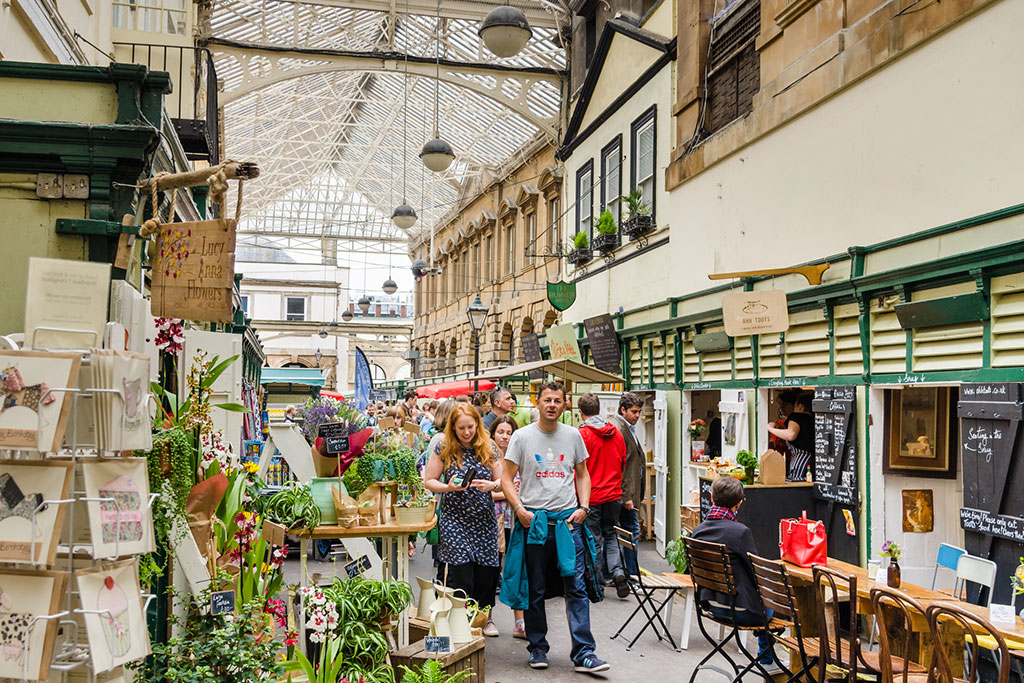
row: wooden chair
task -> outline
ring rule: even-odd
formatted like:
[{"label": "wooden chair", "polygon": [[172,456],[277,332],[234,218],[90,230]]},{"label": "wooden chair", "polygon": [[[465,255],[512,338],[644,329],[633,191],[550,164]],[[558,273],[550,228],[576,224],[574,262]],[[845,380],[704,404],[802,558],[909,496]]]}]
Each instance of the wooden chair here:
[{"label": "wooden chair", "polygon": [[[843,681],[851,683],[861,680],[880,680],[881,674],[877,654],[862,650],[858,629],[857,580],[855,575],[845,575],[825,567],[814,566],[812,570],[818,617],[818,674],[818,681]],[[850,629],[844,634],[841,627],[841,617],[839,607],[841,603],[849,603]]]},{"label": "wooden chair", "polygon": [[[926,683],[932,674],[928,673],[919,665],[909,659],[909,655],[914,634],[913,625],[915,613],[922,621],[925,617],[925,608],[918,602],[904,593],[886,587],[876,586],[870,592],[872,609],[877,624],[880,649],[878,654],[882,683]],[[898,627],[902,627],[902,640],[901,655],[894,654],[895,636]],[[895,619],[898,614],[901,620]],[[936,669],[933,663],[932,670]]]},{"label": "wooden chair", "polygon": [[[773,630],[769,632],[774,643],[781,644],[799,657],[800,668],[794,672],[779,664],[787,676],[785,683],[814,682],[811,673],[817,657],[808,654],[808,645],[817,651],[817,640],[803,637],[799,623],[799,616],[785,563],[777,560],[770,560],[748,553],[753,566],[758,591],[764,607],[774,611],[774,619],[786,622],[792,636],[777,635]],[[790,667],[796,668],[791,657]]]},{"label": "wooden chair", "polygon": [[[684,542],[688,557],[688,570],[698,595],[696,614],[698,627],[707,642],[712,645],[712,650],[693,670],[689,682],[693,683],[701,669],[709,669],[735,681],[741,680],[744,675],[756,668],[756,674],[771,682],[772,676],[757,660],[756,653],[752,655],[746,648],[740,638],[741,631],[761,631],[765,626],[736,626],[736,587],[730,560],[725,545],[685,537]],[[701,588],[726,597],[731,620],[723,620],[713,614],[708,606],[699,600]],[[731,640],[735,640],[737,647],[748,663],[743,668],[727,654],[724,648]],[[710,635],[706,626],[706,620],[729,630],[724,638],[717,640]],[[708,663],[714,656],[719,654],[729,663],[732,673]],[[773,620],[766,628],[784,628],[786,623]]]},{"label": "wooden chair", "polygon": [[[998,669],[997,683],[1008,683],[1010,671],[1009,651],[1003,636],[985,619],[952,603],[941,602],[930,605],[925,612],[931,633],[937,671],[937,676],[933,679],[941,683],[973,683],[979,679],[978,671],[981,653],[986,647],[980,642],[983,637],[991,638],[996,644],[995,650]],[[965,666],[967,677],[962,678],[955,676],[944,645],[943,629],[953,627],[963,632],[966,649],[967,659]],[[985,632],[984,636],[979,634],[979,630]]]},{"label": "wooden chair", "polygon": [[[671,603],[676,593],[682,591],[693,590],[692,584],[669,577],[649,575],[645,576],[641,571],[638,576],[627,576],[630,590],[637,602],[637,606],[615,634],[610,637],[616,639],[638,614],[642,611],[646,619],[645,623],[629,643],[625,650],[630,651],[639,638],[648,628],[652,628],[659,640],[667,640],[678,653],[682,649],[674,640],[662,615],[668,605],[670,614]],[[634,541],[632,532],[618,526],[614,527],[619,545],[638,553],[638,548]],[[689,614],[687,612],[683,635],[687,640],[689,633]],[[659,602],[654,599],[660,591],[665,591],[666,596]]]}]

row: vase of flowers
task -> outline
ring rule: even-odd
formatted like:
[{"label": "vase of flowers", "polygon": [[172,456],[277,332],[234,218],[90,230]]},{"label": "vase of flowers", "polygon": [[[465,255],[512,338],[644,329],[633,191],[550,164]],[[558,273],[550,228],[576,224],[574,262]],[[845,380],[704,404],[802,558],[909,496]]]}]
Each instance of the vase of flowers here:
[{"label": "vase of flowers", "polygon": [[887,571],[887,586],[898,589],[901,584],[901,569],[899,565],[899,560],[902,555],[902,549],[900,545],[890,540],[886,540],[879,555],[886,557],[890,560]]},{"label": "vase of flowers", "polygon": [[689,425],[688,429],[691,439],[702,439],[706,434],[708,430],[707,423],[701,419],[694,419]]}]

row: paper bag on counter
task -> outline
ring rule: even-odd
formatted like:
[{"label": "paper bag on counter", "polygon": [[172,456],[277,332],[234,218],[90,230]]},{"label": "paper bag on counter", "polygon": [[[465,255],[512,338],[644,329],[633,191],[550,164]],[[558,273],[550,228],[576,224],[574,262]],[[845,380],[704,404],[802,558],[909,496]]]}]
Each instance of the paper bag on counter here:
[{"label": "paper bag on counter", "polygon": [[[311,455],[317,477],[331,477],[335,475],[339,464],[339,459],[337,454],[331,455],[325,455],[320,452],[316,446],[311,447]],[[319,444],[323,441],[317,438],[316,443]]]},{"label": "paper bag on counter", "polygon": [[185,510],[191,532],[202,555],[211,564],[216,561],[216,542],[213,531],[213,527],[216,511],[229,485],[227,477],[221,472],[193,486],[186,501]]},{"label": "paper bag on counter", "polygon": [[358,520],[358,506],[356,500],[343,491],[340,486],[331,485],[331,490],[335,508],[340,526],[350,528],[356,524]]},{"label": "paper bag on counter", "polygon": [[761,483],[765,485],[775,485],[784,484],[786,480],[786,464],[785,457],[780,453],[773,449],[769,449],[761,456],[759,465],[760,477]]}]

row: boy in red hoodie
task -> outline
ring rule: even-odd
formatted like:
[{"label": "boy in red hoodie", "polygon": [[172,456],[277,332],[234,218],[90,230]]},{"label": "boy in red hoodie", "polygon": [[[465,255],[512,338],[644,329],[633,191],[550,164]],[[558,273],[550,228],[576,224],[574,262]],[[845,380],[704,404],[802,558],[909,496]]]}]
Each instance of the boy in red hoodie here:
[{"label": "boy in red hoodie", "polygon": [[629,590],[614,529],[618,523],[622,501],[622,479],[626,456],[625,444],[621,434],[615,425],[599,415],[600,407],[598,396],[588,392],[578,399],[578,407],[584,420],[579,430],[589,456],[586,462],[592,483],[590,505],[586,523],[595,541],[601,580],[606,582],[609,578],[613,581],[619,598],[628,598]]}]

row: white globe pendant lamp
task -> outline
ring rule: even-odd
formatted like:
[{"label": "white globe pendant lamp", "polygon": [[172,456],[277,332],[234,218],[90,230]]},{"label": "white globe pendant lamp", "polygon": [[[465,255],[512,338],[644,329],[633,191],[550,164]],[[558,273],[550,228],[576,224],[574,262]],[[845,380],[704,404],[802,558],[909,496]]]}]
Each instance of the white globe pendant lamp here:
[{"label": "white globe pendant lamp", "polygon": [[433,172],[442,172],[448,169],[455,158],[455,154],[451,145],[440,137],[438,121],[439,111],[439,95],[440,23],[440,0],[438,0],[437,13],[435,55],[436,66],[435,81],[434,138],[424,145],[419,155],[421,160],[427,168]]},{"label": "white globe pendant lamp", "polygon": [[407,230],[413,227],[417,221],[418,217],[414,209],[408,203],[403,203],[395,208],[391,217],[393,223],[397,227],[403,230]]},{"label": "white globe pendant lamp", "polygon": [[480,25],[478,34],[489,51],[499,57],[506,58],[515,56],[523,50],[532,37],[533,33],[524,13],[517,8],[506,5],[495,8],[487,15]]}]

